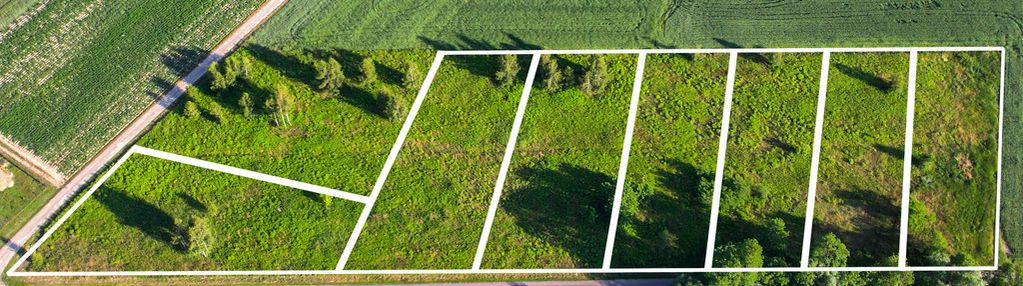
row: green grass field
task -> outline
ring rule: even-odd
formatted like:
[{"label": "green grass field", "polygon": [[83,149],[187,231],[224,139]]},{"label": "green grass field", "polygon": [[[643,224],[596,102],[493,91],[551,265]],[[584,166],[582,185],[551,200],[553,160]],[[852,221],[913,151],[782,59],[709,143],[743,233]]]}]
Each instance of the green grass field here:
[{"label": "green grass field", "polygon": [[115,172],[31,258],[28,271],[161,271],[170,269],[183,270],[332,270],[358,216],[361,204],[339,200],[330,200],[321,195],[140,155],[133,155]]},{"label": "green grass field", "polygon": [[[348,263],[346,269],[465,269],[471,267],[480,233],[487,215],[487,210],[523,86],[521,79],[502,86],[495,86],[493,78],[498,66],[497,56],[451,56],[445,58],[407,137]],[[519,57],[519,62],[523,62],[526,57]]]},{"label": "green grass field", "polygon": [[600,56],[607,61],[609,82],[606,90],[591,95],[584,93],[576,83],[570,83],[558,89],[539,87],[534,88],[527,107],[508,175],[483,262],[484,268],[560,268],[599,267],[602,261],[609,224],[610,210],[621,151],[636,65],[636,55],[564,55],[555,57],[562,69],[570,68],[581,75]]},{"label": "green grass field", "polygon": [[[963,255],[963,259],[953,263],[960,265],[993,265],[993,245],[997,157],[999,62],[999,53],[921,53],[918,66],[913,146],[914,163],[911,194],[914,200],[910,216],[910,236],[909,261],[911,265],[934,265],[939,263],[928,258],[933,252],[944,253],[950,256]],[[1004,217],[1003,220],[1012,221],[1014,217]]]},{"label": "green grass field", "polygon": [[[5,160],[0,159],[0,201],[4,202],[0,204],[0,240],[5,242],[49,199],[56,190],[44,185]],[[13,184],[6,188],[9,184]]]},{"label": "green grass field", "polygon": [[204,56],[206,51],[214,45],[260,2],[254,0],[238,1],[204,0],[178,1],[117,1],[107,2],[77,0],[73,1],[54,1],[25,25],[15,30],[0,42],[0,84],[0,133],[18,142],[55,166],[65,174],[74,173],[131,120]]},{"label": "green grass field", "polygon": [[612,267],[703,267],[710,216],[711,193],[713,184],[727,72],[728,55],[647,55],[641,93],[631,149],[622,210],[612,258]]},{"label": "green grass field", "polygon": [[902,151],[905,136],[906,92],[909,59],[906,53],[852,53],[832,55],[824,120],[815,208],[813,240],[818,240],[826,233],[835,233],[847,246],[851,253],[849,260],[850,266],[875,266],[884,264],[888,257],[896,254],[898,246],[902,172]]}]

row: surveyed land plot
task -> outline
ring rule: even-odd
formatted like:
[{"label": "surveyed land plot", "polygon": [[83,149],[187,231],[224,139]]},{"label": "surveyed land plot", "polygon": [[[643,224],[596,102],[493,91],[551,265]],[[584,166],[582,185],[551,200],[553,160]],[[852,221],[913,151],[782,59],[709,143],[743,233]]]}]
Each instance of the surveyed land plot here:
[{"label": "surveyed land plot", "polygon": [[[994,245],[996,205],[998,124],[998,105],[1000,53],[995,52],[932,52],[919,54],[914,121],[912,184],[909,226],[908,265],[933,266],[955,265],[964,266],[993,265],[996,250]],[[935,253],[942,253],[949,257],[948,261],[935,260]]]},{"label": "surveyed land plot", "polygon": [[820,241],[825,234],[832,233],[845,243],[850,252],[849,266],[894,266],[899,244],[899,233],[903,156],[902,150],[905,142],[909,53],[834,53],[831,58],[831,66],[825,111],[814,219],[813,241]]},{"label": "surveyed land plot", "polygon": [[[599,267],[602,262],[615,188],[614,176],[618,169],[637,60],[636,55],[549,55],[541,66],[548,67],[552,61],[562,67],[572,67],[579,74],[595,65],[606,65],[606,87],[587,90],[582,82],[564,82],[549,86],[542,82],[537,82],[530,96],[509,171],[482,263],[483,269],[504,268],[582,268]],[[549,72],[550,68],[543,68],[541,75]],[[575,74],[564,78],[576,78]]]},{"label": "surveyed land plot", "polygon": [[115,167],[112,174],[82,198],[83,203],[55,226],[55,232],[39,241],[45,246],[31,252],[24,271],[39,272],[250,270],[324,270],[333,268],[350,233],[362,204],[325,195],[251,179],[136,153],[129,153],[121,165]]},{"label": "surveyed land plot", "polygon": [[650,54],[646,60],[621,209],[611,266],[625,268],[690,267],[702,267],[706,253],[707,234],[710,217],[711,191],[713,184],[729,56],[722,54]]},{"label": "surveyed land plot", "polygon": [[[923,60],[922,79],[953,71],[955,84],[917,81],[917,55],[943,51],[1004,51],[1000,48],[914,48],[532,51],[439,51],[369,196],[347,193],[341,196],[366,205],[347,214],[360,216],[334,270],[139,272],[8,272],[13,276],[343,274],[598,273],[670,273],[674,272],[996,270],[981,253],[986,238],[998,246],[998,158],[995,154],[994,187],[982,187],[984,177],[975,177],[977,192],[961,194],[980,203],[994,194],[993,235],[968,234],[954,222],[962,217],[988,222],[991,217],[971,216],[921,200],[910,210],[910,181],[928,182],[911,174],[923,158],[951,150],[967,155],[970,165],[955,157],[953,174],[980,176],[991,162],[984,152],[1000,154],[1000,132],[995,142],[962,140],[991,137],[990,100],[992,81],[981,76],[992,72],[993,55],[935,53],[939,59]],[[919,265],[911,257],[919,246],[942,235],[955,243],[936,248],[954,259]],[[847,264],[824,261],[837,240],[852,252]],[[925,211],[933,212],[937,232],[923,233],[910,229]],[[948,180],[934,180],[946,187],[931,190],[921,187],[920,197],[942,198],[959,187]],[[946,112],[938,123],[925,122],[936,106],[961,106],[966,116]],[[918,84],[922,95],[933,93],[977,95],[914,101]],[[944,134],[933,126],[955,126],[956,122],[986,121]],[[521,66],[530,66],[510,78],[501,75],[511,61]],[[340,192],[289,180],[283,184],[327,193]],[[759,255],[763,264],[730,263],[746,254]],[[914,106],[919,108],[920,128],[913,130]],[[994,111],[1001,127],[1000,98]],[[914,134],[927,137],[913,144]]]},{"label": "surveyed land plot", "polygon": [[[500,66],[500,56],[450,56],[444,58],[382,189],[345,269],[450,269],[467,268],[472,265],[478,240],[504,153],[523,87],[524,71],[518,73],[507,83],[494,83],[492,77]],[[519,62],[526,63],[530,57],[514,57]]]},{"label": "surveyed land plot", "polygon": [[[822,55],[818,53],[752,53],[739,55],[738,59],[729,130],[722,186],[716,243],[719,246],[738,243],[748,239],[756,239],[764,250],[765,261],[774,261],[768,267],[779,267],[799,265],[811,162],[811,158]],[[740,265],[714,265],[718,267],[740,267]]]}]

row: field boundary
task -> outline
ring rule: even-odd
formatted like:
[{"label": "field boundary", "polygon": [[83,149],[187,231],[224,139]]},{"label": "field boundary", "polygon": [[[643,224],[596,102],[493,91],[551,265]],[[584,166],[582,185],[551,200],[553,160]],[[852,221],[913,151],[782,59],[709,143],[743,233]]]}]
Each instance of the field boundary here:
[{"label": "field boundary", "polygon": [[[107,271],[85,272],[22,272],[16,271],[25,261],[102,182],[132,154],[141,149],[134,147],[115,164],[111,171],[101,177],[94,187],[81,199],[6,273],[10,276],[209,276],[232,275],[383,275],[406,274],[496,274],[613,273],[682,273],[705,272],[820,272],[883,271],[993,271],[998,269],[1000,237],[999,233],[1001,193],[1003,120],[1005,81],[1005,47],[893,47],[889,48],[816,48],[714,49],[548,50],[472,51],[438,51],[427,75],[407,116],[370,195],[359,198],[366,203],[335,270],[255,271]],[[998,96],[998,128],[994,244],[994,266],[906,266],[905,255],[900,256],[898,266],[860,267],[808,267],[808,238],[805,234],[812,226],[805,229],[801,263],[799,267],[716,268],[712,265],[716,223],[710,226],[706,263],[704,267],[684,268],[611,268],[608,262],[613,249],[613,229],[609,229],[609,239],[602,268],[510,269],[479,269],[487,233],[483,233],[472,268],[460,269],[350,270],[344,268],[401,149],[429,89],[445,56],[502,55],[533,55],[533,61],[527,76],[527,82],[533,77],[539,56],[549,54],[639,54],[641,63],[647,54],[681,54],[716,53],[729,54],[729,70],[724,105],[711,219],[717,221],[717,209],[720,204],[721,179],[725,149],[721,146],[727,142],[730,97],[734,88],[735,66],[740,53],[823,53],[821,87],[819,94],[811,165],[818,161],[827,81],[826,77],[831,53],[880,52],[909,52],[911,62],[907,116],[907,150],[912,142],[912,122],[915,86],[915,63],[918,52],[1001,52],[1001,70]],[[905,238],[908,201],[907,171],[904,170],[902,227],[900,235],[900,254],[904,254],[907,242]],[[627,162],[631,133],[628,129],[623,144],[622,159]],[[525,107],[523,102],[528,100],[528,82],[515,117],[521,117]],[[811,176],[808,211],[812,215],[815,182]],[[641,81],[634,83],[634,102]],[[642,79],[642,67],[638,65],[636,78]],[[619,176],[627,166],[625,162],[620,162]],[[636,103],[632,102],[629,113],[633,116]],[[492,202],[499,202],[500,194],[495,193]],[[615,195],[615,201],[620,200],[620,188]],[[619,212],[620,201],[611,212]],[[492,203],[490,208],[494,209],[498,204]],[[907,158],[903,165],[910,164]],[[806,219],[812,223],[812,216]],[[617,225],[612,219],[611,226]]]}]

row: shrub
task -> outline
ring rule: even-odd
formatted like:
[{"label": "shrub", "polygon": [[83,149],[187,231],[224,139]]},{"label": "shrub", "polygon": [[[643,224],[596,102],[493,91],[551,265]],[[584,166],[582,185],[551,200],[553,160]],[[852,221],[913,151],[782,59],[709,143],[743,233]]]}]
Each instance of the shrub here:
[{"label": "shrub", "polygon": [[332,57],[325,61],[318,61],[313,65],[316,72],[316,79],[320,81],[318,88],[322,90],[335,90],[340,88],[343,86],[345,78],[341,64]]},{"label": "shrub", "polygon": [[240,107],[241,105],[244,116],[248,117],[251,116],[253,109],[255,103],[254,102],[251,96],[248,92],[244,92],[241,96],[239,100],[239,105]]},{"label": "shrub", "polygon": [[588,95],[596,97],[602,96],[606,91],[609,80],[606,61],[603,57],[597,56],[592,62],[583,79],[582,86],[583,91]]},{"label": "shrub", "polygon": [[520,67],[518,63],[518,58],[514,55],[506,54],[501,57],[501,66],[499,70],[495,75],[496,80],[501,86],[505,86],[513,82],[517,76],[520,70]]},{"label": "shrub", "polygon": [[196,103],[192,101],[186,101],[184,105],[184,108],[183,113],[185,117],[190,118],[195,118],[200,117],[201,113]]},{"label": "shrub", "polygon": [[407,89],[412,90],[418,89],[423,79],[421,74],[417,66],[414,62],[408,61],[406,64],[406,70],[405,77],[403,82],[403,86]]},{"label": "shrub", "polygon": [[363,83],[371,83],[377,81],[378,77],[376,69],[376,65],[374,61],[370,58],[365,58],[362,62],[361,69],[363,76]]}]

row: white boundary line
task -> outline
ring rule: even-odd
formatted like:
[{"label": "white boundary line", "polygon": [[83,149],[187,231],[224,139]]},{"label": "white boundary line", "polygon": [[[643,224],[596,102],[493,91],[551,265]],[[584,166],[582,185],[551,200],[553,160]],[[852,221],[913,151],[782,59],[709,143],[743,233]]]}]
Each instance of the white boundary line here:
[{"label": "white boundary line", "polygon": [[1004,114],[1003,110],[1005,93],[1006,61],[1006,52],[1002,48],[1001,54],[999,98],[998,133],[997,161],[996,182],[996,208],[995,227],[993,251],[994,253],[994,266],[999,266],[1000,244],[1000,212],[1001,208],[1002,164],[1002,149],[1003,129],[1004,123],[1003,118]]},{"label": "white boundary line", "polygon": [[108,271],[86,272],[23,272],[7,273],[13,277],[64,277],[77,276],[86,277],[109,276],[203,276],[268,275],[425,275],[448,274],[550,274],[567,273],[571,274],[630,273],[729,273],[752,272],[858,272],[862,271],[879,272],[891,272],[914,271],[928,272],[935,271],[994,271],[998,268],[991,266],[956,266],[951,267],[816,267],[806,268],[790,267],[768,268],[623,268],[610,269],[588,268],[550,269],[482,269],[478,270],[462,269],[385,270],[292,270],[270,271]]},{"label": "white boundary line", "polygon": [[346,192],[274,176],[242,169],[170,153],[152,149],[136,145],[133,148],[134,153],[140,154],[197,167],[221,172],[238,176],[274,184],[330,196],[366,204],[370,199],[365,196]]},{"label": "white boundary line", "polygon": [[633,135],[636,123],[640,93],[645,65],[646,56],[646,52],[641,52],[638,56],[637,65],[628,115],[619,168],[612,208],[602,267],[602,269],[610,269],[617,229],[627,173],[628,162],[630,154]]},{"label": "white boundary line", "polygon": [[820,53],[824,52],[843,53],[866,52],[901,52],[922,51],[927,52],[932,51],[945,52],[968,51],[1004,51],[1004,47],[988,46],[979,46],[975,47],[883,47],[875,48],[871,47],[855,48],[742,48],[683,49],[633,49],[611,50],[604,49],[588,50],[485,50],[463,51],[439,51],[446,55],[493,55],[516,54],[634,54],[642,53],[655,54],[688,54],[729,53]]},{"label": "white boundary line", "polygon": [[717,157],[714,186],[713,187],[713,196],[707,242],[704,268],[707,269],[713,268],[713,258],[718,220],[722,187],[723,181],[723,177],[728,138],[731,109],[735,78],[738,53],[733,51],[729,57],[729,61],[726,87],[719,140],[719,148]]},{"label": "white boundary line", "polygon": [[473,262],[472,269],[477,270],[481,268],[482,260],[492,227],[509,169],[510,165],[517,141],[517,137],[521,128],[532,87],[537,71],[541,55],[535,53],[532,57],[526,80],[520,98],[520,100],[510,133],[504,156],[494,188],[488,212],[477,248],[475,257]]},{"label": "white boundary line", "polygon": [[429,88],[433,81],[444,57],[444,53],[438,52],[424,81],[398,135],[371,193],[368,202],[365,206],[340,258],[336,268],[338,270],[342,270],[345,266],[365,225],[365,224],[390,172],[416,117],[422,105]]},{"label": "white boundary line", "polygon": [[907,91],[907,103],[905,129],[902,188],[899,247],[898,252],[898,262],[900,267],[905,267],[907,262],[908,227],[910,199],[912,160],[912,150],[914,122],[916,79],[918,56],[918,51],[911,51],[909,61],[909,69]]},{"label": "white boundary line", "polygon": [[[897,47],[892,48],[806,48],[784,49],[733,49],[599,50],[495,51],[439,51],[396,141],[359,221],[347,244],[338,268],[333,270],[231,271],[107,271],[85,272],[22,272],[16,271],[93,192],[136,150],[134,146],[102,176],[89,191],[84,194],[5,274],[12,277],[35,276],[213,276],[232,275],[379,275],[412,274],[540,274],[563,273],[682,273],[705,272],[821,272],[880,271],[997,271],[1000,218],[1002,137],[1005,83],[1005,47],[929,47],[913,48]],[[998,151],[995,240],[995,266],[906,266],[902,264],[897,267],[804,267],[756,268],[621,268],[606,269],[600,268],[556,269],[432,269],[410,270],[342,270],[344,265],[366,220],[375,200],[404,140],[444,55],[551,54],[586,54],[593,53],[614,54],[645,53],[730,53],[734,64],[737,53],[777,53],[873,52],[913,52],[918,51],[954,52],[959,51],[1001,51],[1001,81],[1000,86]],[[709,241],[708,262],[712,262],[713,241]],[[720,189],[716,189],[718,197],[714,203],[719,203]],[[712,223],[711,228],[716,230],[716,223]],[[710,218],[716,221],[716,214]]]},{"label": "white boundary line", "polygon": [[830,64],[830,58],[831,52],[824,52],[822,56],[820,79],[814,132],[814,140],[812,144],[811,164],[809,178],[807,198],[807,207],[805,217],[801,257],[801,268],[808,268],[809,264],[810,246],[812,233],[816,194],[818,179],[819,160],[822,138],[826,99],[828,85]]}]

